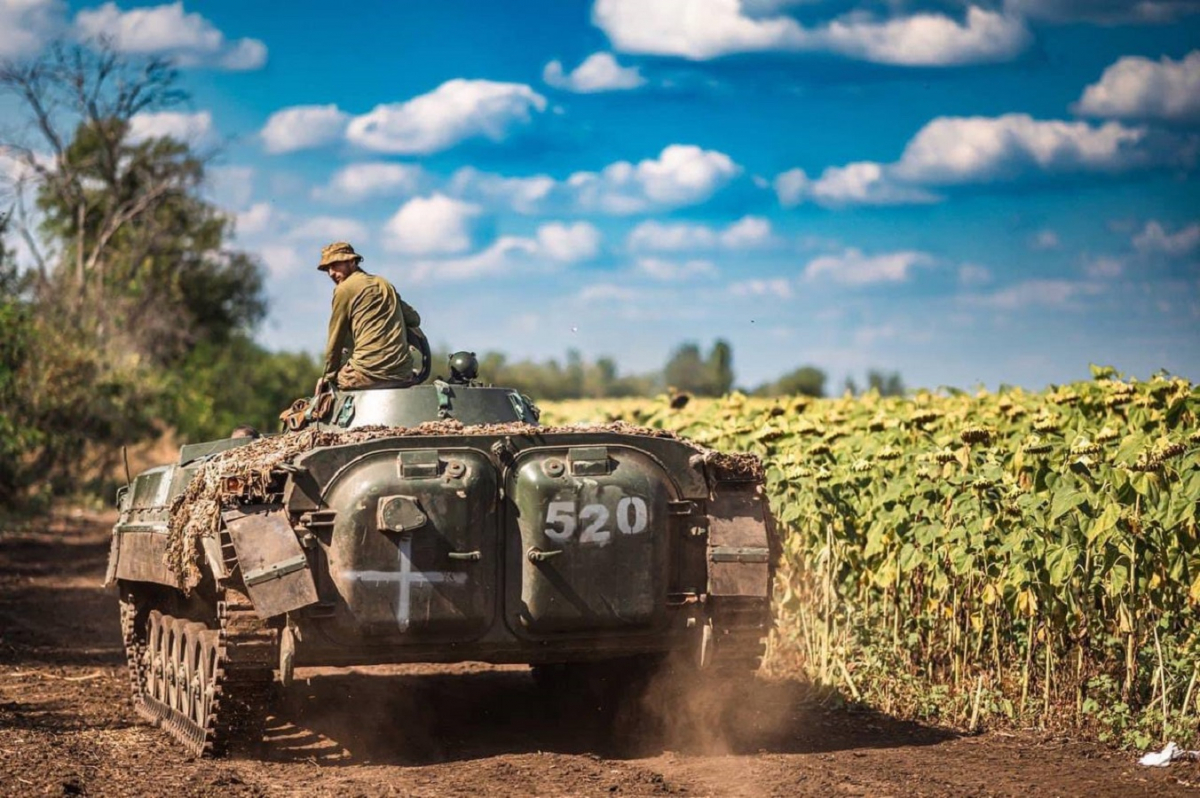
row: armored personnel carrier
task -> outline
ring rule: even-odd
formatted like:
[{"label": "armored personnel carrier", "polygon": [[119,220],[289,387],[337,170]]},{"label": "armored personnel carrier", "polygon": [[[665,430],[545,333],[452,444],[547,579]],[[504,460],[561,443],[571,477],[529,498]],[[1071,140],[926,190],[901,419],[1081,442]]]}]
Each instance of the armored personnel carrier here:
[{"label": "armored personnel carrier", "polygon": [[476,661],[531,664],[539,684],[552,685],[574,670],[619,673],[673,656],[696,670],[747,675],[758,667],[769,628],[775,538],[756,457],[715,453],[661,431],[622,425],[551,427],[539,425],[536,405],[515,390],[479,384],[469,352],[453,356],[451,379],[411,388],[337,391],[312,406],[308,425],[273,437],[227,439],[181,447],[178,461],[142,472],[121,493],[106,580],[117,585],[134,703],[139,714],[169,732],[198,756],[220,756],[234,741],[259,739],[272,691],[291,682],[294,667]]}]

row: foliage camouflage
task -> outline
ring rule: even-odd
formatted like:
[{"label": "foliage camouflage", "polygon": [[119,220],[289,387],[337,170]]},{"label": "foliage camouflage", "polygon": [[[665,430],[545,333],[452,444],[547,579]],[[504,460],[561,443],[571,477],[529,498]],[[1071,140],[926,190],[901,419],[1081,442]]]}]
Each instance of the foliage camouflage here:
[{"label": "foliage camouflage", "polygon": [[1200,660],[1200,390],[1185,380],[1162,375],[1145,382],[1122,380],[1109,369],[1094,368],[1096,379],[1033,393],[1014,388],[972,395],[919,392],[910,398],[754,399],[737,394],[672,410],[666,401],[548,405],[543,416],[554,422],[613,417],[676,431],[709,446],[754,451],[768,463],[768,485],[786,547],[777,594],[779,623],[771,662],[782,671],[799,671],[890,711],[967,723],[971,716],[1096,727],[1103,736],[1140,746],[1160,738],[1195,739],[1200,699],[1197,671]]}]

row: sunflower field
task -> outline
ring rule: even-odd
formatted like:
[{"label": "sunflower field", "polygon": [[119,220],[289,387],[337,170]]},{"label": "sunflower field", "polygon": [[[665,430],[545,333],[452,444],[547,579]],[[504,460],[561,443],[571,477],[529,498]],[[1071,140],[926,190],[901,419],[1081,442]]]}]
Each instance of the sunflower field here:
[{"label": "sunflower field", "polygon": [[1181,378],[1159,375],[1147,381],[1124,380],[1111,369],[1093,367],[1094,379],[1031,393],[1015,387],[994,393],[919,392],[905,398],[750,398],[737,393],[716,400],[596,400],[549,405],[542,418],[552,423],[619,419],[674,431],[713,448],[753,451],[767,464],[768,490],[785,548],[776,593],[777,623],[766,666],[776,674],[804,676],[838,696],[900,716],[936,720],[971,728],[991,723],[1082,729],[1112,742],[1143,747],[1160,740],[1195,741],[1200,716],[1200,389]]}]

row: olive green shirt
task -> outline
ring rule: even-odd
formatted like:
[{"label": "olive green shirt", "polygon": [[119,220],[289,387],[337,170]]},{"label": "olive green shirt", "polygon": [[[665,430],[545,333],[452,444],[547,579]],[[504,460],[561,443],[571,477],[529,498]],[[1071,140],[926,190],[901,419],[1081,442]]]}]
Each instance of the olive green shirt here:
[{"label": "olive green shirt", "polygon": [[359,270],[349,275],[334,290],[325,359],[325,378],[333,380],[342,364],[343,347],[348,347],[350,351],[348,362],[351,369],[369,379],[383,381],[407,380],[412,378],[413,360],[409,350],[407,327],[420,327],[420,317],[416,310],[402,300],[391,283],[382,277]]}]

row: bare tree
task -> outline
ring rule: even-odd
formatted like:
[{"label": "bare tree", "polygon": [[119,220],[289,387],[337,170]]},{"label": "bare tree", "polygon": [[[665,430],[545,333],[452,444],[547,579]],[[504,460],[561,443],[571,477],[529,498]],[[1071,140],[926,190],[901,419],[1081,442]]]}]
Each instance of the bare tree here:
[{"label": "bare tree", "polygon": [[[166,109],[182,103],[187,97],[176,85],[177,73],[168,60],[157,58],[131,59],[115,51],[110,42],[102,40],[81,44],[56,43],[35,60],[0,62],[0,91],[14,96],[25,110],[20,123],[0,132],[0,152],[7,152],[17,165],[9,179],[15,205],[16,227],[35,258],[39,281],[45,286],[54,270],[70,269],[75,287],[84,294],[90,274],[102,265],[107,248],[123,227],[148,213],[186,177],[175,171],[139,176],[135,190],[119,197],[110,191],[102,199],[93,188],[122,185],[133,162],[128,156],[130,121],[139,113]],[[37,192],[36,203],[43,212],[54,209],[70,218],[59,232],[63,252],[47,251],[47,237],[41,235],[30,200],[31,189]],[[82,132],[87,130],[89,147],[77,147]]]}]

